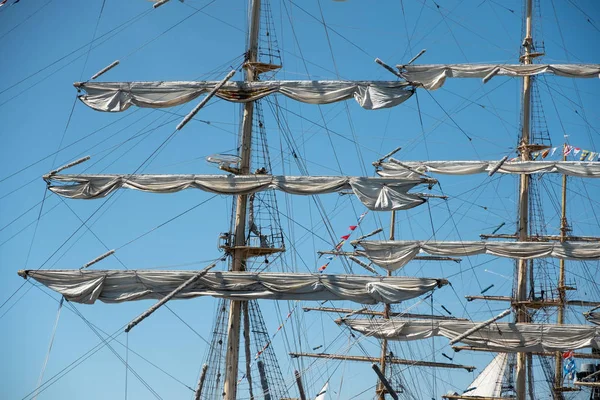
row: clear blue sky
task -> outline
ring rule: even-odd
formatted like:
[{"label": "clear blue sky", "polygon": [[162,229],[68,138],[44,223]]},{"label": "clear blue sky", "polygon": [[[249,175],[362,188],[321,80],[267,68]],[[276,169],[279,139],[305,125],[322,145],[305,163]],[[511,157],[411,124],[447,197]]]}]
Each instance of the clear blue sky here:
[{"label": "clear blue sky", "polygon": [[[118,58],[121,64],[98,80],[108,81],[221,79],[245,51],[246,1],[173,1],[156,10],[145,0],[109,1],[97,1],[9,0],[0,10],[0,351],[0,398],[19,399],[34,391],[51,337],[59,296],[26,283],[16,274],[17,270],[42,268],[75,269],[113,247],[118,253],[93,268],[200,268],[221,255],[216,248],[218,234],[228,230],[232,199],[194,191],[165,196],[126,191],[114,197],[91,220],[91,230],[79,227],[104,201],[64,201],[46,191],[41,175],[88,153],[93,159],[69,172],[130,173],[136,170],[172,132],[179,121],[196,103],[164,111],[134,109],[115,114],[94,112],[78,101],[72,83],[86,79]],[[423,48],[428,52],[417,63],[517,62],[521,35],[522,2],[515,0],[321,1],[271,1],[273,22],[284,65],[278,79],[395,79],[372,60],[377,56],[392,65],[405,62]],[[453,80],[437,92],[418,91],[418,96],[391,110],[364,111],[353,101],[318,107],[278,99],[290,130],[282,134],[267,104],[263,105],[274,174],[301,174],[289,155],[293,149],[305,161],[310,175],[373,175],[372,162],[398,145],[404,148],[397,156],[405,160],[495,159],[515,155],[519,123],[519,80],[497,77],[484,86],[479,80]],[[172,302],[171,307],[202,339],[165,308],[129,333],[129,347],[164,369],[182,384],[130,353],[131,366],[164,398],[191,398],[198,374],[207,351],[216,300],[207,298]],[[397,239],[428,239],[449,240],[475,240],[504,222],[503,233],[514,233],[516,178],[477,176],[439,179],[449,202],[437,200],[399,215]],[[292,362],[285,353],[296,350],[298,336],[305,351],[322,344],[327,351],[378,355],[376,340],[364,339],[348,350],[348,333],[334,325],[333,316],[298,311],[273,342],[286,380],[291,382],[294,368],[307,368],[305,380],[312,397],[330,376],[332,398],[371,398],[375,377],[368,364]],[[538,130],[547,132],[554,146],[561,145],[566,132],[572,145],[600,153],[599,81],[547,77],[539,86]],[[142,170],[147,173],[219,173],[204,160],[210,154],[235,152],[240,113],[238,106],[215,99],[184,129]],[[512,263],[482,256],[454,264],[412,262],[400,274],[449,278],[453,285],[434,294],[433,312],[442,314],[441,304],[463,318],[484,319],[503,310],[504,304],[465,303],[462,296],[496,285],[486,294],[511,295]],[[545,62],[600,63],[600,4],[594,0],[542,0],[541,25],[537,25],[536,38],[545,42]],[[313,272],[322,264],[315,252],[333,247],[312,199],[277,196],[288,252],[282,262],[286,271]],[[81,398],[98,399],[125,397],[125,368],[113,353],[105,347],[40,394],[45,399]],[[97,335],[68,307],[64,306],[43,380],[48,380],[99,342]],[[599,235],[598,182],[572,180],[569,219],[575,235]],[[405,382],[422,399],[465,388],[477,373],[412,368],[404,372]],[[118,305],[74,306],[86,319],[111,335],[153,303],[144,301]],[[364,210],[358,200],[329,194],[321,199],[336,237],[342,236]],[[546,232],[557,235],[559,178],[547,176],[540,185]],[[440,353],[453,354],[444,339],[394,348],[397,356],[447,361]],[[573,265],[568,278],[578,284],[579,296],[600,300],[600,292],[588,274],[597,270],[597,264]],[[293,304],[260,303],[270,332],[274,332]],[[383,225],[387,236],[389,216],[369,214],[360,228],[364,233]],[[129,373],[128,399],[143,399],[152,395]],[[489,355],[456,353],[455,362],[483,367]],[[556,266],[548,264],[536,278],[544,285],[552,285]],[[205,200],[203,205],[138,240],[130,241]],[[331,273],[345,272],[338,260],[327,269]],[[431,312],[429,301],[413,307],[418,312]],[[570,322],[582,321],[577,309],[569,313]],[[124,357],[124,348],[114,342],[114,349]],[[404,310],[416,301],[396,307]]]}]

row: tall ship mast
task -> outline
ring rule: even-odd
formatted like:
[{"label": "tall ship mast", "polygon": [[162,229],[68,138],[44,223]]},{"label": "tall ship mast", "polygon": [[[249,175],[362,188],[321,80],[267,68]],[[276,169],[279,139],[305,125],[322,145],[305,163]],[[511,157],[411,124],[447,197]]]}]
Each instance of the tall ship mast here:
[{"label": "tall ship mast", "polygon": [[[278,79],[286,67],[280,54],[271,1],[249,0],[246,7],[248,24],[245,52],[206,80],[104,81],[104,76],[119,68],[120,60],[108,64],[89,79],[76,82],[77,95],[65,132],[79,101],[95,111],[110,112],[144,109],[175,115],[171,133],[138,166],[121,173],[88,172],[89,157],[77,157],[61,166],[55,162],[43,177],[46,187],[37,222],[42,218],[44,200],[55,197],[79,218],[80,226],[48,259],[34,268],[26,262],[18,273],[25,281],[3,304],[18,304],[13,298],[25,285],[44,291],[60,303],[40,377],[24,398],[39,398],[64,372],[49,376],[46,371],[64,307],[76,314],[113,354],[124,364],[125,399],[134,380],[156,398],[163,398],[130,360],[134,353],[129,341],[162,313],[171,312],[203,341],[206,351],[193,382],[183,381],[143,358],[186,388],[188,397],[196,399],[325,399],[329,398],[426,399],[600,399],[600,337],[597,284],[587,276],[592,292],[583,294],[570,280],[572,274],[582,281],[583,274],[568,270],[572,264],[600,261],[599,237],[572,234],[567,212],[568,179],[594,181],[600,177],[600,153],[576,147],[566,130],[562,132],[565,144],[553,145],[543,121],[538,82],[546,76],[596,82],[600,76],[600,64],[539,62],[546,52],[533,38],[539,1],[523,0],[523,35],[519,63],[419,64],[426,52],[407,53],[393,67],[377,57],[373,66],[385,79],[341,79],[341,67],[333,60],[335,79],[317,79],[308,73],[300,79]],[[344,174],[333,142],[331,155],[338,165],[331,174],[309,175],[303,143],[299,145],[287,123],[291,115],[307,121],[289,104],[305,104],[318,110],[316,126],[332,141],[327,108],[337,104],[348,117],[353,143],[357,142],[349,106],[354,99],[361,113],[396,112],[418,115],[423,141],[426,135],[421,104],[426,100],[442,109],[445,122],[472,143],[475,136],[461,127],[454,115],[442,107],[437,98],[450,84],[451,78],[479,79],[485,86],[503,80],[521,82],[518,144],[498,157],[484,157],[474,148],[479,160],[412,160],[404,145],[380,149],[373,158],[374,173]],[[170,194],[165,198],[197,193],[222,199],[232,218],[229,230],[220,234],[214,256],[205,256],[191,268],[141,268],[127,265],[119,256],[124,248],[167,224],[190,210],[113,249],[94,233],[95,216],[125,192],[151,197],[153,193]],[[211,126],[211,106],[238,104],[236,147],[226,152],[213,153],[205,160],[220,173],[151,173],[146,170],[164,148],[198,122]],[[468,213],[456,213],[447,205],[463,196],[460,191],[443,189],[453,179],[471,175],[485,176],[478,196],[463,203],[478,206],[482,188],[514,177],[516,220],[506,220],[475,239],[460,227]],[[77,303],[112,308],[143,304],[116,333],[108,335],[84,317]],[[82,229],[91,233],[106,248],[76,267],[63,267],[54,258]],[[175,312],[173,303],[205,303],[208,296],[216,299],[208,340]],[[549,234],[542,205],[544,181],[559,178],[560,205],[555,205],[558,235]],[[472,264],[480,256],[499,263],[504,259],[514,263],[513,277],[490,266],[490,273],[513,284],[508,296],[504,281],[482,284],[480,272],[488,262]],[[286,233],[283,225],[302,228],[303,232],[326,243],[309,263],[297,255],[304,239]],[[281,15],[309,15],[324,27],[330,51],[330,35],[339,32],[326,24],[320,3],[319,18],[294,2],[281,2]],[[322,222],[316,224],[295,220],[292,199],[305,197]],[[341,203],[350,208],[352,218],[341,236],[330,223]],[[76,200],[95,200],[99,205],[84,219],[69,205]],[[279,150],[266,140],[270,126],[264,109],[270,109],[280,141]],[[202,12],[204,8],[162,0],[154,2],[153,10],[179,6]],[[418,214],[427,215],[428,228],[406,233]],[[314,339],[314,318],[318,318],[323,337]],[[576,308],[577,323],[568,322],[569,307]],[[353,364],[350,382],[339,371]],[[586,193],[591,206],[587,212],[595,215],[594,196]],[[337,198],[332,207],[325,207],[322,198]],[[269,153],[279,151],[276,169]],[[104,269],[112,260],[122,267]],[[85,60],[96,42],[96,31]],[[283,198],[287,213],[278,209]],[[419,377],[432,384],[419,386]],[[359,383],[367,389],[358,392],[354,389]],[[441,378],[461,375],[458,381]],[[284,161],[284,152],[296,165]],[[515,230],[502,229],[508,222]],[[192,109],[170,111],[188,105]],[[442,222],[438,209],[446,211]],[[307,58],[299,53],[306,69]],[[416,109],[407,109],[414,99]],[[475,279],[464,280],[467,272]]]}]

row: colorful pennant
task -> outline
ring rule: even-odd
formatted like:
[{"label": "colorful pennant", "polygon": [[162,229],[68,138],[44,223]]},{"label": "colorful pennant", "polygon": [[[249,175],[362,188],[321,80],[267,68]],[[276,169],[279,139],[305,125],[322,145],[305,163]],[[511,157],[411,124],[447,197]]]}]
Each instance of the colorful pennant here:
[{"label": "colorful pennant", "polygon": [[[335,250],[340,251],[345,242],[349,240],[349,239],[352,234],[360,224],[368,212],[368,211],[363,212],[358,218],[356,225],[349,225],[349,233],[340,237],[341,241],[335,246]],[[319,273],[323,273],[328,266],[338,255],[329,255],[325,257],[329,260],[317,269]]]},{"label": "colorful pennant", "polygon": [[[562,155],[566,157],[567,156],[572,155],[576,160],[583,161],[600,161],[600,152],[597,152],[566,144],[562,145]],[[553,157],[557,151],[561,146],[550,148],[544,150],[532,152],[531,155],[531,160],[542,160],[548,157]],[[509,160],[512,162],[519,161],[520,159],[519,157],[515,157]]]}]

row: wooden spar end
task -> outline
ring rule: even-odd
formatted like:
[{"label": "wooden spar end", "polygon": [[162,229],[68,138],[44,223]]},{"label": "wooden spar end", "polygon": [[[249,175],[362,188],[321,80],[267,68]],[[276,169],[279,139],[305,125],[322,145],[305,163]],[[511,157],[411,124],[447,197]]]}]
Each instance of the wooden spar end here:
[{"label": "wooden spar end", "polygon": [[84,162],[90,159],[91,158],[90,156],[86,156],[86,157],[81,158],[65,165],[54,170],[45,175],[44,174],[44,179],[46,179],[53,175],[54,175],[63,170],[67,169]]},{"label": "wooden spar end", "polygon": [[426,49],[422,49],[419,53],[410,60],[406,65],[410,65],[411,64],[423,55],[426,51]]},{"label": "wooden spar end", "polygon": [[410,65],[420,57],[426,52],[426,49],[423,49],[406,64],[402,64],[396,65],[396,68],[400,70],[403,70],[405,66]]},{"label": "wooden spar end", "polygon": [[121,61],[117,60],[112,63],[99,71],[90,78],[90,80],[94,80],[100,76],[107,72],[118,65],[120,62]]},{"label": "wooden spar end", "polygon": [[113,250],[110,250],[103,254],[99,256],[80,267],[80,270],[82,270],[106,258],[115,253],[115,252],[114,248]]},{"label": "wooden spar end", "polygon": [[171,0],[160,0],[156,2],[153,6],[154,9],[155,7],[155,9],[163,5],[169,1]]},{"label": "wooden spar end", "polygon": [[[398,147],[396,148],[385,155],[376,161],[371,164],[374,166],[379,166],[383,160],[384,160],[390,157],[402,149],[401,147]],[[376,59],[376,63],[378,59]]]},{"label": "wooden spar end", "polygon": [[402,75],[400,74],[391,67],[383,62],[381,59],[377,58],[376,57],[375,62],[380,65],[385,69],[387,70],[396,76],[403,79]]},{"label": "wooden spar end", "polygon": [[382,227],[377,229],[352,241],[350,242],[353,246],[358,243],[362,240],[366,238],[370,237],[379,233],[383,231]]}]

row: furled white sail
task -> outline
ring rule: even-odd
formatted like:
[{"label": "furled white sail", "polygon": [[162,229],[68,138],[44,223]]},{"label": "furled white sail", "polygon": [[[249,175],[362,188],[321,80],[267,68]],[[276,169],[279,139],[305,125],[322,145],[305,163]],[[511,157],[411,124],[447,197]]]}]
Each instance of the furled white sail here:
[{"label": "furled white sail", "polygon": [[596,78],[600,77],[600,65],[596,64],[513,64],[509,65],[505,64],[500,65],[496,64],[445,64],[440,65],[397,65],[401,75],[409,82],[417,86],[421,86],[429,90],[435,90],[443,86],[446,78],[484,78],[489,76],[498,75],[516,77],[529,76],[541,74],[552,74],[563,77],[574,78]]},{"label": "furled white sail", "polygon": [[[460,341],[466,344],[494,351],[509,352],[537,352],[564,351],[589,347],[600,349],[600,327],[587,325],[568,325],[521,323],[495,323],[478,330]],[[366,319],[341,320],[341,322],[353,329],[366,335],[389,340],[406,341],[419,340],[437,336],[442,336],[452,340],[478,324],[474,322],[454,321],[442,321]]]},{"label": "furled white sail", "polygon": [[462,396],[466,399],[477,397],[501,397],[503,381],[508,363],[508,357],[507,353],[499,353],[486,367],[468,387]]},{"label": "furled white sail", "polygon": [[361,202],[369,209],[379,211],[401,210],[416,207],[426,201],[417,194],[407,193],[410,189],[426,181],[422,179],[356,177],[247,175],[243,176],[227,175],[50,175],[45,177],[49,184],[50,190],[64,197],[75,199],[92,199],[104,197],[121,188],[132,189],[155,193],[172,193],[191,188],[219,194],[234,195],[249,194],[270,189],[276,189],[290,194],[301,195],[312,195],[332,193],[351,189]]},{"label": "furled white sail", "polygon": [[469,256],[481,254],[487,254],[505,258],[526,259],[549,257],[572,260],[595,260],[600,259],[600,248],[596,243],[578,242],[551,243],[547,242],[515,242],[499,241],[495,242],[477,241],[449,242],[427,241],[361,241],[357,242],[363,249],[358,251],[358,255],[369,258],[373,263],[389,271],[393,271],[404,266],[417,255],[421,252],[437,256]]},{"label": "furled white sail", "polygon": [[[490,172],[500,161],[399,161],[392,159],[379,165],[382,169],[377,173],[384,177],[392,177],[415,178],[421,176],[418,174],[434,173],[452,175],[466,175]],[[561,173],[569,176],[585,178],[600,178],[600,162],[562,161],[507,161],[501,165],[497,172],[507,174]]]},{"label": "furled white sail", "polygon": [[[447,284],[447,280],[439,279],[396,277],[377,277],[354,275],[299,274],[291,273],[225,272],[209,272],[196,282],[177,294],[175,298],[184,299],[202,296],[210,296],[235,300],[269,299],[278,300],[309,300],[314,301],[337,300],[346,300],[363,304],[396,303],[416,297]],[[51,289],[61,294],[69,301],[80,303],[92,304],[97,300],[107,303],[115,303],[146,299],[161,299],[195,275],[197,271],[113,270],[58,270],[36,271],[18,271],[22,277],[30,277]]]},{"label": "furled white sail", "polygon": [[[392,107],[400,104],[412,96],[413,92],[406,82],[390,81],[281,81],[241,82],[227,82],[215,95],[227,101],[244,103],[257,100],[271,94],[278,93],[298,101],[313,104],[327,104],[354,98],[361,107],[371,110]],[[94,110],[114,112],[123,111],[134,105],[139,107],[156,108],[178,106],[214,89],[219,81],[209,81],[189,82],[183,81],[173,81],[169,82],[96,82],[74,83],[77,88],[86,92],[78,98]]]}]

